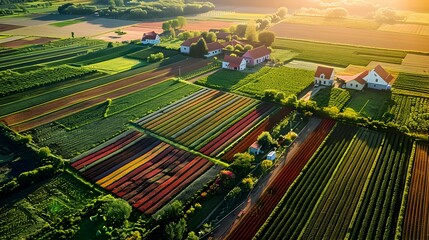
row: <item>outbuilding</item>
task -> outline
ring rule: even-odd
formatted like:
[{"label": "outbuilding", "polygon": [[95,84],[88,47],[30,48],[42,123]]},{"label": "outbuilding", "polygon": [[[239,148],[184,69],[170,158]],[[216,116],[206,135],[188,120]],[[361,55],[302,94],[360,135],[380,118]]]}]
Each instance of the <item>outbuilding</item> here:
[{"label": "outbuilding", "polygon": [[238,70],[240,71],[245,69],[246,67],[246,60],[245,62],[244,58],[235,56],[227,55],[226,55],[223,60],[222,64],[222,68],[227,69],[234,70]]},{"label": "outbuilding", "polygon": [[272,160],[272,161],[276,159],[276,152],[274,151],[270,151],[267,156],[267,160]]},{"label": "outbuilding", "polygon": [[143,34],[142,41],[141,39],[142,44],[159,44],[160,42],[160,35],[153,31],[152,32],[148,32]]},{"label": "outbuilding", "polygon": [[260,150],[262,149],[262,145],[257,142],[259,141],[255,141],[249,148],[249,153],[251,154],[258,155],[263,152]]}]

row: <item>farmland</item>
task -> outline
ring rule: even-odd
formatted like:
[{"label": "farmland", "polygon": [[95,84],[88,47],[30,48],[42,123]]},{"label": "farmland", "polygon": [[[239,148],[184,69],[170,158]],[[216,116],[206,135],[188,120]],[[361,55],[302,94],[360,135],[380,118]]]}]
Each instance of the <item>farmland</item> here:
[{"label": "farmland", "polygon": [[429,77],[428,75],[410,74],[404,73],[400,73],[393,86],[393,92],[399,94],[417,96],[429,98]]},{"label": "farmland", "polygon": [[[372,131],[345,126],[338,126],[331,134],[319,152],[314,156],[305,172],[298,181],[283,198],[282,202],[270,218],[258,237],[264,239],[272,238],[280,234],[286,238],[316,238],[341,239],[348,237],[355,239],[367,236],[373,236],[370,238],[393,238],[400,206],[408,162],[411,155],[412,140],[404,136],[390,133],[385,135]],[[307,198],[303,196],[313,196],[313,198]]]},{"label": "farmland", "polygon": [[263,98],[265,90],[275,89],[282,92],[287,96],[291,94],[298,94],[311,84],[313,81],[314,72],[313,71],[283,67],[276,68],[268,67],[263,67],[255,73],[249,73],[233,72],[226,70],[219,71],[207,77],[200,79],[197,83],[207,86],[230,91],[256,97]]},{"label": "farmland", "polygon": [[120,197],[126,200],[136,208],[145,213],[152,214],[164,205],[186,186],[207,170],[213,165],[211,162],[169,145],[151,137],[145,136],[138,132],[134,131],[130,131],[121,138],[115,141],[110,142],[103,148],[81,157],[72,162],[72,166],[78,170],[87,178]]},{"label": "farmland", "polygon": [[292,50],[293,52],[300,53],[293,59],[314,62],[343,67],[346,67],[350,64],[365,66],[369,64],[372,61],[376,61],[401,64],[402,59],[406,56],[406,52],[394,50],[376,49],[364,47],[359,47],[344,45],[340,45],[325,43],[285,39],[277,38],[272,46],[275,49],[281,49]]},{"label": "farmland", "polygon": [[53,223],[74,212],[82,209],[88,203],[102,193],[83,183],[68,173],[64,173],[60,175],[40,184],[31,187],[31,191],[25,191],[27,193],[15,194],[6,198],[2,199],[0,207],[0,235],[2,239],[16,239],[30,236],[47,225]]},{"label": "farmland", "polygon": [[362,116],[367,117],[374,119],[380,119],[384,113],[388,111],[389,107],[391,104],[391,93],[385,92],[375,91],[368,89],[364,92],[356,91],[351,92],[351,98],[349,102],[344,106],[347,108],[351,108],[357,113]]},{"label": "farmland", "polygon": [[279,174],[268,187],[266,191],[263,194],[258,202],[230,233],[226,239],[251,239],[262,225],[273,210],[289,187],[295,180],[308,161],[334,125],[334,122],[329,120],[324,120],[316,129],[305,141],[289,162],[285,166]]},{"label": "farmland", "polygon": [[[203,89],[187,98],[183,99],[137,121],[138,124],[152,132],[169,138],[185,146],[199,150],[204,154],[214,156],[219,153],[243,134],[273,112],[279,109],[275,106],[265,103],[260,103],[255,100],[213,90]],[[171,118],[172,114],[176,118]]]},{"label": "farmland", "polygon": [[429,213],[428,203],[429,185],[429,145],[426,143],[417,143],[415,151],[414,163],[411,182],[408,197],[406,213],[404,220],[404,225],[402,235],[404,239],[424,239],[429,233],[429,223],[428,219]]},{"label": "farmland", "polygon": [[429,114],[429,98],[426,98],[393,94],[392,99],[393,103],[389,111],[394,117],[394,121],[400,124],[408,127],[411,131],[418,132],[427,132],[429,128],[429,122],[428,124]]},{"label": "farmland", "polygon": [[337,88],[324,88],[320,90],[319,90],[317,94],[310,99],[316,101],[318,106],[321,107],[336,107],[340,110],[347,104],[351,97],[350,93],[346,90],[341,89]]},{"label": "farmland", "polygon": [[[410,34],[404,34],[393,32],[380,31],[369,29],[355,29],[344,27],[335,26],[317,25],[295,24],[283,22],[270,28],[270,31],[275,32],[278,37],[284,38],[299,39],[311,41],[325,42],[329,43],[354,45],[378,48],[384,48],[414,51],[429,52],[429,47],[427,43],[429,40],[429,36],[416,35]],[[338,38],[339,35],[344,37]],[[370,34],[371,38],[367,38]],[[390,39],[390,41],[386,41],[386,39]],[[410,42],[414,44],[407,44]]]},{"label": "farmland", "polygon": [[117,99],[113,99],[109,107],[106,117],[104,115],[107,108],[107,103],[105,102],[88,109],[53,122],[42,125],[28,132],[33,135],[35,142],[43,146],[49,146],[55,153],[67,158],[73,157],[80,153],[89,149],[101,143],[126,130],[128,122],[138,119],[194,92],[199,90],[199,87],[194,86],[182,83],[176,83],[173,81],[167,81]]}]

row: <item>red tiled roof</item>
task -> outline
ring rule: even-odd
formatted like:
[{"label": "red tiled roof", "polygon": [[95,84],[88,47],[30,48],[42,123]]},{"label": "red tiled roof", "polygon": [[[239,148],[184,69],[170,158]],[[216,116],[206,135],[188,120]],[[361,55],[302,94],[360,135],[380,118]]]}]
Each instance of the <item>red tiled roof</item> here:
[{"label": "red tiled roof", "polygon": [[212,43],[207,43],[207,47],[209,52],[212,51],[220,49],[223,49],[224,48],[223,45],[217,42],[210,42]]},{"label": "red tiled roof", "polygon": [[236,57],[228,55],[226,55],[223,60],[224,62],[228,62],[230,67],[237,67],[237,69],[240,65],[243,59],[242,57]]},{"label": "red tiled roof", "polygon": [[203,37],[201,36],[196,36],[198,37],[191,38],[184,41],[181,45],[182,46],[188,46],[186,47],[192,46],[190,45],[197,42]]},{"label": "red tiled roof", "polygon": [[250,58],[255,59],[260,58],[267,55],[270,55],[270,52],[265,45],[262,45],[262,46],[255,48],[246,52],[243,56],[243,58]]},{"label": "red tiled roof", "polygon": [[323,74],[325,75],[325,78],[329,78],[331,77],[334,70],[335,69],[327,67],[319,66],[318,66],[316,71],[315,73],[315,77],[320,77],[322,73]]},{"label": "red tiled roof", "polygon": [[223,47],[224,45],[225,47],[229,45],[234,46],[238,44],[243,46],[246,45],[242,42],[235,40],[231,40],[233,41],[228,41],[223,43]]},{"label": "red tiled roof", "polygon": [[231,33],[221,32],[217,32],[216,35],[217,38],[220,39],[226,39],[231,36]]},{"label": "red tiled roof", "polygon": [[153,32],[148,32],[143,34],[142,40],[150,39],[152,40],[156,39],[156,37],[158,34],[156,32],[152,31]]},{"label": "red tiled roof", "polygon": [[374,69],[375,72],[388,83],[393,79],[393,76],[386,71],[380,66],[382,65],[377,65]]},{"label": "red tiled roof", "polygon": [[352,76],[338,76],[338,78],[346,82],[346,83],[351,81],[354,80],[359,83],[365,86],[366,82],[363,78],[368,75],[369,71],[367,70],[366,70],[362,72]]},{"label": "red tiled roof", "polygon": [[258,149],[262,148],[262,144],[261,146],[258,141],[256,141],[249,147],[251,148]]}]

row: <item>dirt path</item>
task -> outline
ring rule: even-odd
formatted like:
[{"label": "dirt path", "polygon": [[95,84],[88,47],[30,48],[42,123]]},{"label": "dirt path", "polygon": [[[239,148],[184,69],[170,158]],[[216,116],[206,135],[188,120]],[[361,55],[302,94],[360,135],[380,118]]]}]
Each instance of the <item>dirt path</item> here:
[{"label": "dirt path", "polygon": [[96,88],[90,89],[43,104],[22,111],[5,117],[0,120],[7,124],[17,131],[24,131],[44,124],[85,109],[105,101],[108,98],[115,98],[123,96],[142,89],[167,79],[178,75],[178,69],[180,65],[182,73],[186,73],[207,65],[207,60],[189,58],[189,59],[173,64],[155,71],[147,72],[134,76],[113,82]]},{"label": "dirt path", "polygon": [[248,198],[243,201],[247,202],[237,209],[224,219],[219,225],[213,232],[213,237],[216,239],[223,239],[239,222],[242,216],[245,214],[254,206],[261,196],[263,192],[270,183],[274,180],[285,165],[292,157],[300,147],[310,133],[321,123],[321,119],[317,118],[312,118],[305,127],[284,155],[280,157],[274,169],[270,173],[266,175],[258,181],[256,188]]}]

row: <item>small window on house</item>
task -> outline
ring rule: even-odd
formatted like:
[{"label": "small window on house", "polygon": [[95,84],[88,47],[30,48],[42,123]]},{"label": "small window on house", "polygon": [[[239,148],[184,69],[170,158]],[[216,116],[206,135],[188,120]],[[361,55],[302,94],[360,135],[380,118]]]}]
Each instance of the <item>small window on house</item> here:
[{"label": "small window on house", "polygon": [[356,89],[358,86],[358,84],[356,84]]},{"label": "small window on house", "polygon": [[375,82],[378,82],[378,79],[376,77]]},{"label": "small window on house", "polygon": [[375,76],[377,76],[375,72],[374,75]]},{"label": "small window on house", "polygon": [[326,81],[323,81],[323,84],[326,84]]}]

